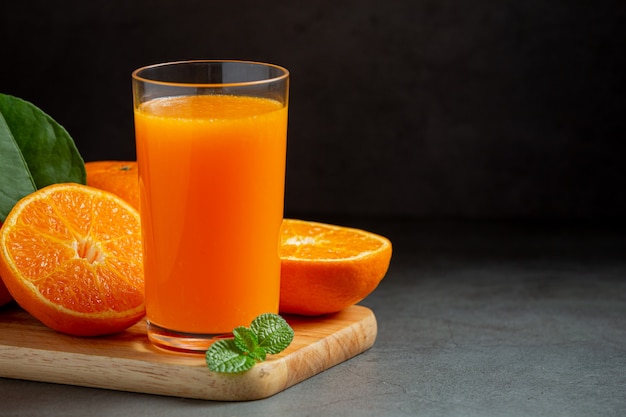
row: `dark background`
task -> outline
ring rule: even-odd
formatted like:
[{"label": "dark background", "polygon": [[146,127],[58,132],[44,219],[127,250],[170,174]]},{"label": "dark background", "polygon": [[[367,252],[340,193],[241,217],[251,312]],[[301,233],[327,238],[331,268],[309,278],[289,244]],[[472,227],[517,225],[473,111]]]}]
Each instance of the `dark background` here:
[{"label": "dark background", "polygon": [[0,91],[32,101],[67,128],[85,159],[135,159],[130,82],[131,70],[144,65],[178,59],[246,59],[270,62],[288,67],[292,76],[286,203],[286,216],[324,218],[329,216],[446,219],[560,219],[613,221],[626,215],[625,167],[624,84],[626,69],[626,8],[624,0],[590,1],[554,0],[388,0],[244,1],[222,2],[181,0],[85,1],[4,1],[0,7]]}]

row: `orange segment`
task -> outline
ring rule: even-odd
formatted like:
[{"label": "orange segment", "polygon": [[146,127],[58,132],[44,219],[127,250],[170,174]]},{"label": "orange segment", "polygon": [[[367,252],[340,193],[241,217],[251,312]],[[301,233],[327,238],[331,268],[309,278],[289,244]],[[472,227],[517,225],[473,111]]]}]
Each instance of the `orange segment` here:
[{"label": "orange segment", "polygon": [[87,181],[87,185],[110,192],[117,195],[125,200],[139,210],[139,196],[138,169],[136,161],[92,161],[85,163]]},{"label": "orange segment", "polygon": [[281,246],[281,279],[280,312],[307,315],[318,315],[340,311],[364,299],[376,288],[385,275],[389,266],[392,252],[391,242],[385,237],[359,229],[293,219],[283,219]]},{"label": "orange segment", "polygon": [[18,304],[45,324],[58,331],[79,336],[92,336],[118,332],[136,323],[144,316],[144,289],[140,222],[138,210],[113,194],[87,186],[76,184],[55,184],[37,191],[19,201],[8,215],[0,232],[0,274],[8,290]]}]

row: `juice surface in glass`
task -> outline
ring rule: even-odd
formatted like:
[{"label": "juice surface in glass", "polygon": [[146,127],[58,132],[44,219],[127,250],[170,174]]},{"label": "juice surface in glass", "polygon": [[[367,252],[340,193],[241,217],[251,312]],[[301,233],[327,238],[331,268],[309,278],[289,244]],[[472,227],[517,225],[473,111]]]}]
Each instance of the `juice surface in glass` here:
[{"label": "juice surface in glass", "polygon": [[135,111],[137,158],[139,167],[146,289],[146,307],[149,323],[179,332],[212,334],[230,332],[236,326],[247,325],[262,312],[278,313],[280,280],[279,237],[283,211],[287,124],[287,106],[269,99],[221,95],[199,95],[161,98],[142,103]]}]

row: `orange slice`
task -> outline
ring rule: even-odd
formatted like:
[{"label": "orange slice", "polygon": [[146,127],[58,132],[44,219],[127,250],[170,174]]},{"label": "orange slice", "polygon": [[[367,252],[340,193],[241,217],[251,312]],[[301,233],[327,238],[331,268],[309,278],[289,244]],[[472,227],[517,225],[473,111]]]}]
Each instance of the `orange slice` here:
[{"label": "orange slice", "polygon": [[280,312],[304,315],[318,315],[336,312],[344,309],[363,300],[376,288],[387,272],[391,260],[392,248],[391,242],[385,237],[359,229],[293,219],[283,219],[280,251],[281,266]]},{"label": "orange slice", "polygon": [[144,287],[140,219],[138,211],[119,197],[107,192],[80,184],[56,184],[41,189],[21,199],[8,215],[0,232],[0,274],[10,293],[20,306],[48,326],[58,331],[79,336],[93,336],[118,332],[134,324],[144,316]]},{"label": "orange slice", "polygon": [[136,161],[92,161],[85,163],[87,185],[110,192],[117,195],[125,200],[139,210],[139,196],[138,169]]}]

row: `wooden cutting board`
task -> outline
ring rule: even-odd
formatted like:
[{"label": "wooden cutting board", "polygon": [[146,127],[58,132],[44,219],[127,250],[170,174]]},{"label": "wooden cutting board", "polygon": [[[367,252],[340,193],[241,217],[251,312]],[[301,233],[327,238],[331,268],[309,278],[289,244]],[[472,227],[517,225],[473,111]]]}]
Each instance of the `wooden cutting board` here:
[{"label": "wooden cutting board", "polygon": [[153,346],[147,338],[145,325],[143,321],[123,332],[113,336],[90,338],[80,338],[61,334],[49,329],[17,306],[12,305],[0,309],[0,377],[21,379],[199,399],[227,401],[242,401],[266,398],[367,350],[375,341],[377,333],[377,322],[372,310],[362,306],[353,306],[341,312],[323,317],[312,318],[285,315],[284,317],[294,329],[296,335],[291,345],[278,355],[270,355],[266,361],[241,374],[220,374],[209,371],[202,354],[183,354],[167,352]]}]

